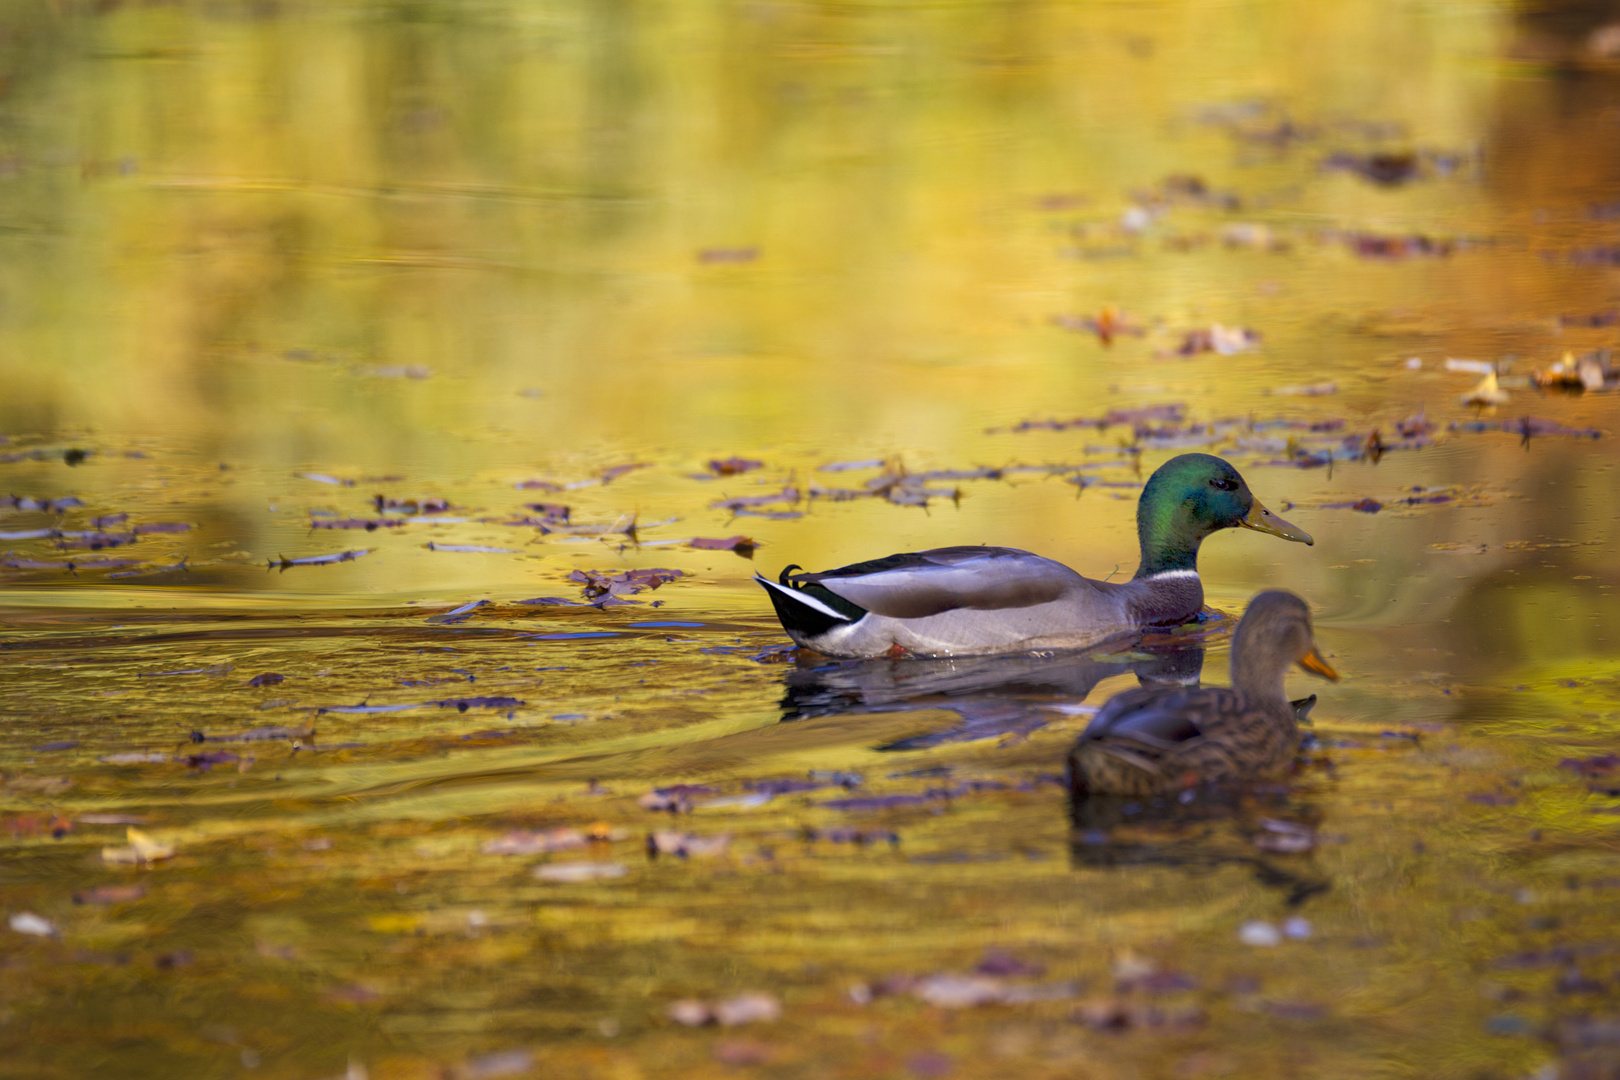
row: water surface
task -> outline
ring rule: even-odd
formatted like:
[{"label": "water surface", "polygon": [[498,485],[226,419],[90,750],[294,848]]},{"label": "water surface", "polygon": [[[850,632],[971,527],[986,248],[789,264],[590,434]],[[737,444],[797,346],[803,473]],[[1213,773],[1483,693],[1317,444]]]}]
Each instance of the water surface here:
[{"label": "water surface", "polygon": [[[0,488],[0,910],[0,1073],[22,1076],[1134,1077],[1599,1076],[1620,1056],[1616,738],[1615,393],[1540,392],[1532,372],[1615,343],[1620,84],[1599,14],[1490,4],[1255,3],[848,5],[607,3],[16,5],[0,18]],[[1203,550],[1209,620],[1088,655],[841,664],[794,656],[750,575],[957,543],[1032,548],[1099,577],[1132,573],[1137,485],[1183,449],[1220,452],[1317,545],[1223,532]],[[1225,680],[1230,626],[1250,594],[1277,585],[1307,596],[1343,683],[1315,684],[1314,745],[1289,785],[1154,821],[1151,806],[1075,822],[1057,774],[1092,707],[1144,678]],[[770,994],[780,1018],[686,1028],[669,1007]],[[597,576],[681,570],[603,605]],[[1500,367],[1503,405],[1462,404],[1482,374],[1447,359]],[[744,553],[689,544],[740,536]]]}]

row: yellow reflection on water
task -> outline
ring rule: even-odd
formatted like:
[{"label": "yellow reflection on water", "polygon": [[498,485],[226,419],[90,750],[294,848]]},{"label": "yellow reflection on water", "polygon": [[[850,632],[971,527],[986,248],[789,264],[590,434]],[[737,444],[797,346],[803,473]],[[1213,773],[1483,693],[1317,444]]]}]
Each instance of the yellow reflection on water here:
[{"label": "yellow reflection on water", "polygon": [[[193,526],[93,553],[56,534],[0,540],[0,909],[47,918],[57,933],[0,930],[0,1058],[46,1074],[329,1076],[362,1063],[375,1075],[788,1076],[1528,1075],[1562,1056],[1568,1079],[1609,1060],[1608,1028],[1569,1025],[1616,1011],[1610,953],[1614,589],[1616,395],[1542,396],[1522,381],[1535,366],[1614,343],[1615,74],[1585,9],[1471,4],[398,2],[14,4],[0,15],[0,464],[9,494],[82,506],[0,511],[0,533]],[[1309,597],[1344,683],[1319,693],[1316,760],[1288,793],[1168,836],[1131,826],[1119,851],[1072,827],[1055,771],[1086,717],[1054,686],[906,698],[851,675],[798,713],[779,634],[748,574],[964,542],[1026,546],[1100,577],[1133,571],[1135,481],[1181,447],[1230,455],[1265,502],[1318,537],[1312,549],[1238,531],[1210,539],[1201,563],[1213,607],[1235,613],[1256,588],[1283,584]],[[944,480],[925,508],[821,497],[734,516],[724,499],[987,466],[999,477]],[[951,1010],[910,978],[965,973],[1009,950],[1047,996]],[[517,599],[580,596],[571,570],[685,569],[636,608],[523,607]],[[719,1032],[676,1027],[665,1006],[753,990],[781,998],[782,1022]],[[669,816],[640,804],[650,789],[685,782],[746,800],[763,778],[821,785]],[[1016,430],[1018,424],[1177,401],[1187,425]],[[508,833],[603,826],[605,839],[541,857],[490,854]],[[132,822],[177,847],[172,862],[132,871],[100,858]],[[1480,378],[1446,359],[1500,362],[1511,403],[1483,417],[1457,400]],[[1438,444],[1367,460],[1356,448],[1422,411]],[[656,830],[734,835],[719,857],[645,856]],[[1270,856],[1255,844],[1268,814],[1311,825],[1314,851]],[[1274,948],[1242,944],[1241,924],[1300,915],[1315,929]],[[1248,351],[1178,356],[1189,330],[1256,331]],[[1604,437],[1473,432],[1468,423],[1535,416]],[[1412,154],[1412,179],[1380,184],[1334,160]],[[623,876],[561,883],[534,870],[582,858],[622,865]],[[742,533],[760,542],[753,562],[683,542]],[[1139,330],[1103,343],[1081,323],[1110,310]],[[513,523],[560,502],[583,532]],[[1089,703],[1136,682],[1113,656]],[[458,624],[424,618],[473,598],[497,601]],[[1215,625],[1203,678],[1224,682],[1224,632]],[[366,549],[352,562],[278,568],[280,560]],[[737,454],[763,467],[715,479],[706,463]],[[1244,419],[1201,448],[1187,424]],[[387,501],[447,499],[446,512],[418,515]],[[380,517],[376,531],[316,526]]]}]

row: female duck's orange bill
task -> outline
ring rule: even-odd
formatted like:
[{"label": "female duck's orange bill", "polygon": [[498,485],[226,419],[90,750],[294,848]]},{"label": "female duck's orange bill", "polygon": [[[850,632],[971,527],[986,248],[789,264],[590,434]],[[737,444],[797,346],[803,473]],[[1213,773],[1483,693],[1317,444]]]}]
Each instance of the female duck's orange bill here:
[{"label": "female duck's orange bill", "polygon": [[1310,545],[1315,545],[1312,536],[1271,512],[1256,499],[1248,515],[1239,523],[1244,527]]},{"label": "female duck's orange bill", "polygon": [[1299,660],[1299,665],[1305,670],[1333,681],[1339,681],[1339,675],[1321,655],[1313,645],[1312,650]]}]

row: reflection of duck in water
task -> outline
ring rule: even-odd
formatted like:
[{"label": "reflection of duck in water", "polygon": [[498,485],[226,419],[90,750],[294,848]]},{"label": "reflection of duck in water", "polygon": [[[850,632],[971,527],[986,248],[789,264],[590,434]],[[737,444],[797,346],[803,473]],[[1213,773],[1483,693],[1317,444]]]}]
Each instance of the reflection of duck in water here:
[{"label": "reflection of duck in water", "polygon": [[1249,605],[1235,633],[1231,661],[1232,688],[1180,688],[1146,687],[1116,695],[1095,717],[1068,756],[1070,789],[1078,801],[1096,793],[1139,796],[1170,793],[1201,785],[1264,778],[1284,772],[1293,762],[1299,740],[1296,706],[1284,695],[1284,674],[1296,662],[1306,670],[1336,680],[1337,674],[1316,651],[1308,606],[1294,594],[1278,590],[1259,593]]},{"label": "reflection of duck in water", "polygon": [[1311,862],[1297,858],[1313,848],[1323,820],[1320,809],[1286,789],[1202,792],[1188,805],[1174,797],[1145,799],[1137,803],[1119,799],[1077,798],[1072,805],[1074,827],[1069,840],[1071,863],[1077,869],[1111,869],[1123,867],[1155,866],[1177,869],[1203,880],[1222,867],[1247,867],[1261,884],[1282,891],[1290,907],[1330,888],[1332,882],[1316,873]]},{"label": "reflection of duck in water", "polygon": [[884,749],[902,750],[1013,733],[1028,734],[1061,714],[1052,705],[1077,705],[1105,678],[1134,672],[1144,685],[1197,686],[1204,658],[1204,648],[1190,647],[1155,655],[1140,654],[1109,660],[1078,655],[973,657],[945,659],[909,659],[903,662],[877,659],[825,663],[788,672],[782,705],[784,721],[826,716],[936,709],[955,712],[963,718],[962,725],[889,744]]},{"label": "reflection of duck in water", "polygon": [[1227,462],[1207,454],[1183,454],[1165,463],[1149,478],[1136,508],[1141,562],[1131,582],[1112,583],[1088,579],[1059,563],[1021,550],[997,547],[951,547],[891,556],[818,573],[782,573],[780,583],[759,576],[788,635],[800,645],[831,656],[868,658],[899,650],[925,656],[957,656],[1059,648],[1082,648],[1144,627],[1182,623],[1200,612],[1204,594],[1195,564],[1201,540],[1220,529],[1241,526],[1310,544],[1310,536],[1267,511],[1252,495],[1240,474]]}]

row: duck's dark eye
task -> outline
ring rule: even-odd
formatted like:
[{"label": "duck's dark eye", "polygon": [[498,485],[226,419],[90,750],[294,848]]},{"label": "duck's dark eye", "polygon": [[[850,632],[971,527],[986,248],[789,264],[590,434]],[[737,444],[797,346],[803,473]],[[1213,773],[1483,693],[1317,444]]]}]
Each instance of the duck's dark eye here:
[{"label": "duck's dark eye", "polygon": [[1219,477],[1209,480],[1210,486],[1223,491],[1232,491],[1237,489],[1239,482],[1235,479],[1227,477]]}]

